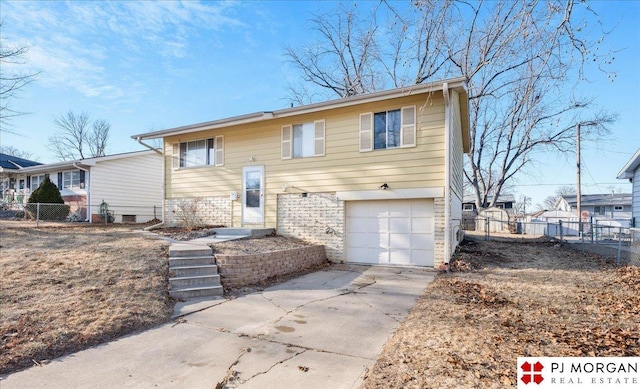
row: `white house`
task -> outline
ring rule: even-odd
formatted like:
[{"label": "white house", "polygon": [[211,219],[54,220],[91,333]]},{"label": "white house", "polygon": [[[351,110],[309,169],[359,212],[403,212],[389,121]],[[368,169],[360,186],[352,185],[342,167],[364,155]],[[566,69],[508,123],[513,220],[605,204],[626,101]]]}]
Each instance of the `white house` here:
[{"label": "white house", "polygon": [[48,174],[53,183],[57,185],[66,204],[70,205],[72,215],[79,220],[96,221],[101,220],[100,209],[102,202],[106,203],[109,211],[113,214],[115,222],[143,222],[162,218],[163,191],[162,156],[155,151],[147,150],[113,155],[25,167],[12,171],[12,178],[16,183],[16,199],[20,199],[23,204],[27,203],[30,193],[37,188]]},{"label": "white house", "polygon": [[640,149],[638,149],[634,155],[625,165],[617,175],[617,179],[628,179],[632,184],[632,208],[631,212],[632,224],[633,227],[640,227]]},{"label": "white house", "polygon": [[[631,223],[631,194],[627,193],[610,193],[608,194],[590,194],[581,196],[581,217],[583,222],[596,222],[601,225],[607,225],[619,227],[629,227]],[[559,197],[554,210],[569,212],[579,218],[577,207],[577,195],[565,195]]]}]

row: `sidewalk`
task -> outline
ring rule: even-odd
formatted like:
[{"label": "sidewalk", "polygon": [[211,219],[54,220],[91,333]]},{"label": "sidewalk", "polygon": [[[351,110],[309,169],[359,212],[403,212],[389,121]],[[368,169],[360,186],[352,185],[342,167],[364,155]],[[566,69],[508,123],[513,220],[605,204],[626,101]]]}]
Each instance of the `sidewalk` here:
[{"label": "sidewalk", "polygon": [[259,292],[229,300],[217,299],[177,305],[178,314],[193,312],[159,327],[61,358],[41,367],[35,367],[0,378],[0,389],[23,388],[209,388],[357,388],[367,368],[374,363],[379,352],[436,274],[433,270],[423,269],[336,265],[330,268],[297,278]]}]

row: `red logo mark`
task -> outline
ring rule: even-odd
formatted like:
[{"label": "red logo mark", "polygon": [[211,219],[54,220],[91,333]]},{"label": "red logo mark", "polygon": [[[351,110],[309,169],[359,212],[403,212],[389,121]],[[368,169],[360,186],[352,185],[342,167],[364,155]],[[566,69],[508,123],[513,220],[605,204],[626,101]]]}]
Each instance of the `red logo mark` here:
[{"label": "red logo mark", "polygon": [[536,363],[532,365],[528,362],[523,363],[521,367],[523,372],[521,379],[523,383],[528,384],[532,381],[539,385],[544,379],[541,373],[544,367],[538,360]]}]

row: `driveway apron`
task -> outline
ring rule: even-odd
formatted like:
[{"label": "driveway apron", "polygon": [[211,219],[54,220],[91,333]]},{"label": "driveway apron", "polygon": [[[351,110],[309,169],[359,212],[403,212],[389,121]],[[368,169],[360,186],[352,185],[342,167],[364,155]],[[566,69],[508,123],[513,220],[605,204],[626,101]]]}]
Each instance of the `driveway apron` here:
[{"label": "driveway apron", "polygon": [[0,388],[159,388],[355,388],[360,385],[367,368],[371,366],[385,343],[404,319],[435,274],[430,269],[335,265],[325,270],[318,271],[257,292],[235,298],[213,300],[209,303],[200,303],[202,308],[159,327],[61,358],[44,365],[35,367],[0,378]]}]

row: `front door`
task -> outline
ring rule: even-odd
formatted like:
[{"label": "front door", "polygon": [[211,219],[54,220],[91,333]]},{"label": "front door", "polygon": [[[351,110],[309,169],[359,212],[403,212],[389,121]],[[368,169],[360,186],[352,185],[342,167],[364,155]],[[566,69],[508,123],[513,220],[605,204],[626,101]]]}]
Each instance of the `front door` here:
[{"label": "front door", "polygon": [[243,224],[261,224],[264,220],[264,166],[251,166],[243,168],[243,194],[242,198],[243,210]]}]

